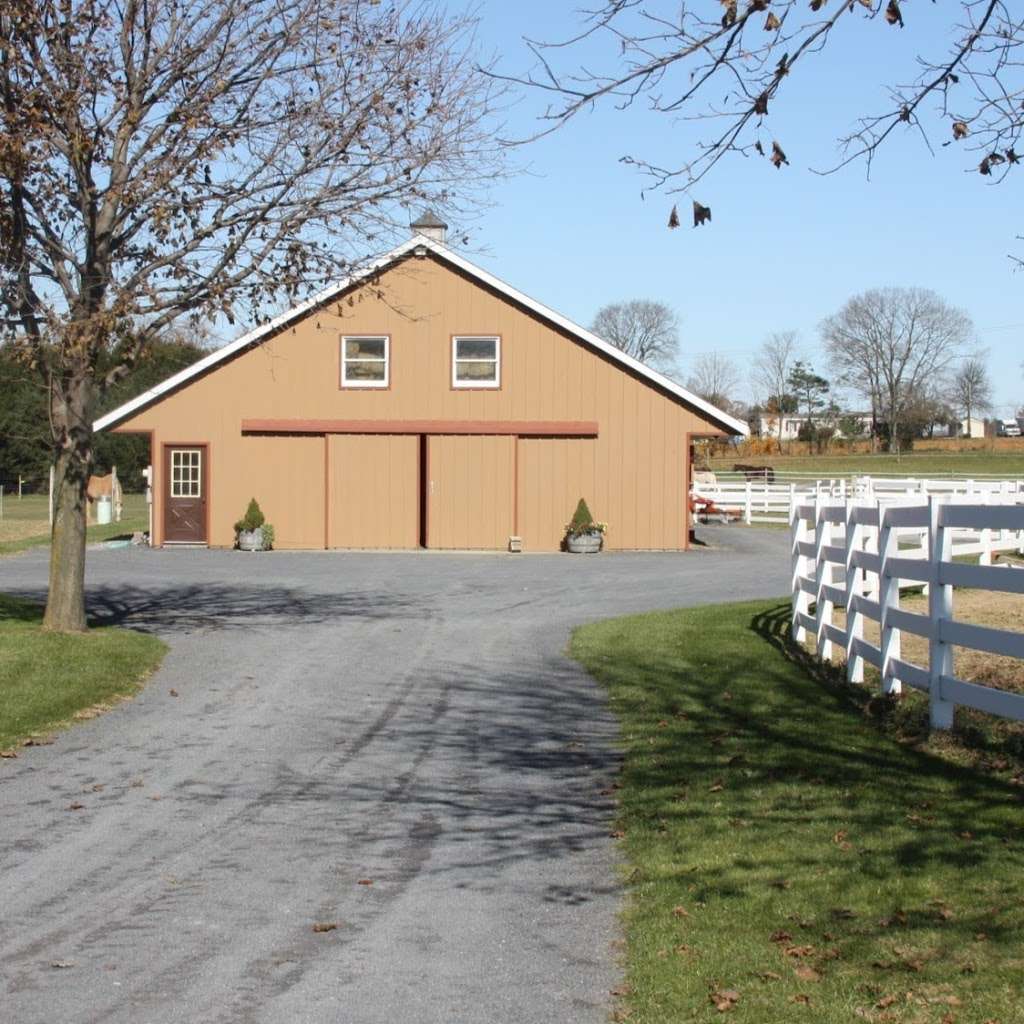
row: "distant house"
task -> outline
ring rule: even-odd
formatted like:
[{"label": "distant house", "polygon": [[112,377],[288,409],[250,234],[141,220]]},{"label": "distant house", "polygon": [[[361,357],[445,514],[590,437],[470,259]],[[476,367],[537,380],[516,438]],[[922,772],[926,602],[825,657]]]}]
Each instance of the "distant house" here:
[{"label": "distant house", "polygon": [[980,439],[986,437],[985,422],[982,418],[971,417],[969,421],[966,419],[960,421],[958,434],[959,436],[973,439]]},{"label": "distant house", "polygon": [[[798,439],[801,430],[810,418],[805,415],[793,413],[783,414],[762,414],[759,419],[759,433],[761,437],[777,438],[781,441],[789,441]],[[838,414],[836,421],[848,417],[855,418],[861,423],[864,434],[870,433],[872,418],[870,413],[850,413]],[[827,421],[820,415],[813,418],[815,423],[820,426]],[[843,436],[837,426],[834,431],[835,436]]]}]

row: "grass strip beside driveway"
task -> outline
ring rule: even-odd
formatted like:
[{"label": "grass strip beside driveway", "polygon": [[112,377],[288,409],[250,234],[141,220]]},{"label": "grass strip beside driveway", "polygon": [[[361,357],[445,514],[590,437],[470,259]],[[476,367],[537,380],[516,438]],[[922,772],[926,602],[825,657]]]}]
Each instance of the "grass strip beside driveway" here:
[{"label": "grass strip beside driveway", "polygon": [[756,1023],[885,1021],[912,1024],[1007,1024],[1020,1019],[1020,980],[1024,973],[1024,787],[894,741],[870,720],[871,693],[841,684],[833,670],[815,665],[787,640],[789,602],[749,602],[630,617],[581,627],[573,636],[572,653],[606,687],[625,736],[618,826],[629,894],[625,915],[627,980],[616,1018],[636,1022],[732,1021]]},{"label": "grass strip beside driveway", "polygon": [[41,735],[68,724],[77,717],[92,717],[96,711],[138,691],[145,678],[157,668],[167,649],[158,638],[114,627],[96,628],[81,636],[48,633],[41,629],[42,608],[32,603],[0,594],[0,750],[6,750],[32,736]]}]

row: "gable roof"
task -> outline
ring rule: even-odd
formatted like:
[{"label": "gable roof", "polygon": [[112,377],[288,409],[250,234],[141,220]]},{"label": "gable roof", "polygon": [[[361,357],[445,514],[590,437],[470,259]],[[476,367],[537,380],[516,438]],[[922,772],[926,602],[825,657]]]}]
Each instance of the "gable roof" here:
[{"label": "gable roof", "polygon": [[441,260],[541,317],[698,410],[729,433],[746,435],[750,432],[747,424],[727,414],[666,376],[640,362],[594,334],[467,260],[443,244],[419,233],[371,263],[364,269],[337,282],[298,305],[232,341],[96,420],[92,426],[99,431],[118,424],[140,409],[295,321],[414,251],[426,249]]}]

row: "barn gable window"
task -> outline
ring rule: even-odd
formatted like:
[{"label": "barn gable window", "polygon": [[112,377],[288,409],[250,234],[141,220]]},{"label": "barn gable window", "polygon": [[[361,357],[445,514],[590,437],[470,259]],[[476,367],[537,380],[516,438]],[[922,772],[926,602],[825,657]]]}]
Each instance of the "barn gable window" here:
[{"label": "barn gable window", "polygon": [[390,338],[386,336],[346,336],[342,338],[341,383],[342,388],[388,388],[390,380]]},{"label": "barn gable window", "polygon": [[500,338],[495,336],[455,336],[452,340],[452,387],[457,388],[491,388],[496,389],[500,387]]}]

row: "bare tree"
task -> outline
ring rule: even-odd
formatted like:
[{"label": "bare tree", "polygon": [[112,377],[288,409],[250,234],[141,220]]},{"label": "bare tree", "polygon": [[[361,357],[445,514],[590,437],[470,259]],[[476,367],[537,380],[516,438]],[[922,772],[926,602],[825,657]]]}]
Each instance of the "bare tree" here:
[{"label": "bare tree", "polygon": [[[540,134],[552,131],[602,102],[624,111],[638,103],[669,118],[676,133],[686,120],[697,123],[698,134],[690,160],[665,166],[633,153],[622,158],[645,172],[653,186],[686,193],[728,154],[759,155],[779,169],[788,163],[784,141],[770,127],[769,113],[800,87],[804,66],[834,41],[856,35],[865,19],[878,34],[904,29],[906,16],[900,0],[723,0],[719,4],[686,2],[671,6],[647,0],[603,0],[585,14],[580,30],[571,40],[527,41],[537,65],[519,79],[549,97]],[[907,65],[901,81],[880,83],[889,93],[885,109],[866,113],[853,130],[840,139],[839,167],[862,158],[869,166],[880,146],[899,129],[917,131],[930,151],[929,128],[936,128],[943,144],[961,144],[974,153],[974,162],[983,176],[1004,175],[1019,159],[1015,151],[1024,121],[1024,83],[1020,75],[1024,25],[1019,9],[1004,0],[962,0],[951,4],[947,30],[931,38],[950,40],[942,53],[922,53]],[[694,226],[710,219],[710,209],[694,201]],[[879,89],[865,76],[864,94],[875,95]],[[914,31],[916,10],[906,14],[907,31]],[[872,61],[864,60],[860,66],[867,73]]]},{"label": "bare tree", "polygon": [[838,380],[861,394],[872,403],[872,409],[888,426],[890,451],[900,451],[900,433],[907,409],[914,398],[925,390],[925,385],[939,377],[960,356],[973,335],[973,325],[967,314],[947,304],[935,293],[927,289],[890,287],[870,290],[849,300],[839,312],[822,322],[821,337],[828,350],[831,367]]},{"label": "bare tree", "polygon": [[763,341],[753,362],[752,383],[764,398],[765,410],[770,420],[776,419],[786,411],[788,382],[799,353],[798,334],[795,330],[772,333]]},{"label": "bare tree", "polygon": [[686,383],[688,389],[724,411],[732,413],[738,410],[740,404],[734,398],[740,384],[740,373],[735,364],[727,357],[717,352],[707,352],[697,356],[693,363],[691,373]]},{"label": "bare tree", "polygon": [[654,368],[669,372],[677,368],[679,353],[679,321],[674,311],[662,303],[650,300],[631,300],[606,305],[598,311],[591,326],[593,332],[627,354]]},{"label": "bare tree", "polygon": [[974,357],[965,359],[953,377],[953,399],[957,409],[964,412],[970,434],[970,422],[975,412],[984,412],[991,409],[993,396],[993,386],[988,374],[987,366],[982,358]]},{"label": "bare tree", "polygon": [[456,215],[481,181],[496,171],[491,113],[495,85],[471,57],[473,22],[416,0],[366,0],[166,0],[0,0],[0,300],[8,328],[48,385],[57,484],[46,625],[57,630],[82,630],[86,484],[92,462],[92,420],[99,398],[138,358],[145,346],[178,318],[260,321],[273,305],[315,290],[381,249],[410,204]]}]

